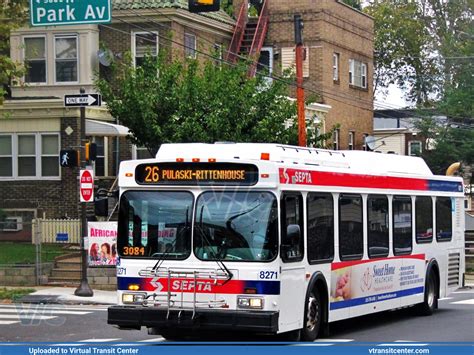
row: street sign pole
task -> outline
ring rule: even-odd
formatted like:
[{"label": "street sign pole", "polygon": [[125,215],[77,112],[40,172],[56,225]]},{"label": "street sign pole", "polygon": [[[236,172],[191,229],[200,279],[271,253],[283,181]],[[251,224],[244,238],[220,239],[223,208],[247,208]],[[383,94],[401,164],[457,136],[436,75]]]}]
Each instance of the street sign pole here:
[{"label": "street sign pole", "polygon": [[[80,286],[76,289],[74,294],[77,296],[86,297],[93,297],[93,292],[88,283],[87,272],[87,254],[85,248],[85,237],[87,233],[86,203],[85,201],[81,203],[81,270],[81,282]],[[85,107],[81,105],[80,110],[80,116],[81,134],[80,139],[83,150],[81,165],[82,168],[86,168],[85,153],[86,134],[85,127]],[[84,94],[85,93],[85,89],[81,88],[79,93]],[[80,182],[79,185],[79,194],[81,193],[80,188]]]}]

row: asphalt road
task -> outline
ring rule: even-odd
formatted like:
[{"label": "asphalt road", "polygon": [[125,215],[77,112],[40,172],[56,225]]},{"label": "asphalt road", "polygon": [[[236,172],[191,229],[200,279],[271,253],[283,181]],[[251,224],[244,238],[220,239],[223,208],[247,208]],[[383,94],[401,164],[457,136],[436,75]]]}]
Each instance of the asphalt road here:
[{"label": "asphalt road", "polygon": [[[448,298],[440,300],[438,310],[434,315],[426,317],[416,316],[410,308],[376,314],[338,322],[331,324],[330,336],[316,341],[332,344],[359,342],[381,343],[412,342],[430,343],[435,342],[474,342],[474,289],[459,289]],[[94,343],[114,342],[124,344],[132,342],[142,342],[148,344],[159,343],[165,340],[160,335],[148,335],[146,330],[120,330],[106,324],[107,314],[105,306],[76,306],[56,305],[16,304],[14,305],[0,305],[0,342],[36,342],[73,343],[77,342]],[[214,340],[223,341],[265,341],[282,340],[274,337],[243,335],[237,337],[227,334],[221,334]]]}]

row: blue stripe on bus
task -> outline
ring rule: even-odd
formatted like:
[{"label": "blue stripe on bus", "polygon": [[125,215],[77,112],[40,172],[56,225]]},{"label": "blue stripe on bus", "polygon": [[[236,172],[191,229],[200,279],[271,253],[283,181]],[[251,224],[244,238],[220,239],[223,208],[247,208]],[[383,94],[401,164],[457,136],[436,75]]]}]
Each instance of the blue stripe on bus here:
[{"label": "blue stripe on bus", "polygon": [[416,294],[423,293],[424,291],[424,286],[403,290],[397,291],[381,294],[376,295],[357,298],[336,302],[331,302],[330,307],[331,310],[334,310],[348,307],[355,306],[377,302],[408,296]]},{"label": "blue stripe on bus", "polygon": [[463,191],[462,184],[459,182],[444,181],[436,180],[427,180],[428,184],[428,190],[433,191],[455,192],[461,192]]}]

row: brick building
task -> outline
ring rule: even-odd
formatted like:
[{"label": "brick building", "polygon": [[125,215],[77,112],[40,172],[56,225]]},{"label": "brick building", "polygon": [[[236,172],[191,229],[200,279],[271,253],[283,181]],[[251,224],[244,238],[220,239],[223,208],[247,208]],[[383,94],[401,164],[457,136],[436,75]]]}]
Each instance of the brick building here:
[{"label": "brick building", "polygon": [[[28,68],[22,81],[25,85],[11,86],[11,94],[0,108],[0,208],[8,217],[8,223],[0,225],[0,240],[28,240],[31,236],[31,220],[38,217],[55,218],[79,218],[78,169],[61,168],[58,161],[60,149],[80,149],[80,117],[79,108],[64,108],[64,94],[78,94],[81,87],[88,93],[95,93],[94,77],[98,71],[106,70],[105,62],[99,63],[99,51],[101,44],[110,49],[114,58],[120,58],[131,52],[134,64],[138,66],[146,53],[168,47],[174,55],[195,57],[198,51],[217,53],[228,44],[232,35],[234,20],[222,11],[204,15],[188,13],[186,0],[140,1],[113,0],[113,22],[106,25],[82,25],[39,27],[23,27],[11,33],[10,57],[16,61],[27,64]],[[119,162],[126,159],[148,157],[149,152],[133,145],[127,139],[128,129],[118,124],[104,106],[86,109],[86,136],[98,145],[98,158],[93,164],[96,190],[100,188],[108,188],[114,183]]]},{"label": "brick building", "polygon": [[[333,136],[332,149],[363,149],[365,135],[372,134],[373,116],[373,18],[345,4],[339,0],[265,0],[268,11],[268,28],[261,52],[260,62],[269,67],[276,76],[294,65],[294,14],[300,14],[304,23],[303,36],[306,56],[303,65],[304,87],[308,89],[305,93],[306,97],[317,96],[316,101],[331,107],[325,118],[325,132],[335,125],[340,123],[340,129]],[[238,9],[244,0],[234,1],[234,8]]]}]

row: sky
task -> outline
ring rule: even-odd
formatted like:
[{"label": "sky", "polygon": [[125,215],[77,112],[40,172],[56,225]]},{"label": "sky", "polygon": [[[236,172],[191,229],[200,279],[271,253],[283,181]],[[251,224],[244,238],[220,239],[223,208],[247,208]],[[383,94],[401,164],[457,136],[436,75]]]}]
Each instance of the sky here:
[{"label": "sky", "polygon": [[381,109],[387,109],[394,108],[392,109],[404,108],[410,105],[403,97],[404,95],[403,91],[393,84],[391,84],[388,89],[388,93],[385,97],[382,93],[377,93],[375,96],[374,108],[376,109],[380,108]]}]

